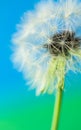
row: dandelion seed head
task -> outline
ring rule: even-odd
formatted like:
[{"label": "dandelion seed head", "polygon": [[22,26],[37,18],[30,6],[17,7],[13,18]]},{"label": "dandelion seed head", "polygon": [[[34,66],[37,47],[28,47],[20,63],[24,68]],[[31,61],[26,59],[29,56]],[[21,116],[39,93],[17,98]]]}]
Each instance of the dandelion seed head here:
[{"label": "dandelion seed head", "polygon": [[31,83],[32,88],[36,88],[36,94],[44,93],[46,92],[51,93],[56,89],[60,87],[63,89],[64,85],[64,78],[66,73],[70,70],[74,71],[74,72],[78,71],[81,72],[80,68],[81,66],[81,2],[78,0],[71,0],[59,1],[55,2],[55,1],[50,0],[48,1],[42,1],[36,5],[34,10],[24,13],[24,15],[21,20],[21,23],[17,25],[17,32],[13,35],[12,40],[13,46],[12,44],[13,49],[12,60],[15,66],[19,71],[23,72],[24,76],[28,83],[32,82]]}]

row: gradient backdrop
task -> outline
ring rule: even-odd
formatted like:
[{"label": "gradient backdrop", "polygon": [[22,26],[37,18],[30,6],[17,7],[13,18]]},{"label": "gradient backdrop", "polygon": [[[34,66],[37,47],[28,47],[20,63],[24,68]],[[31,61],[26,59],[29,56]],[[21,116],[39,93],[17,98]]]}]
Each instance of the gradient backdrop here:
[{"label": "gradient backdrop", "polygon": [[[20,22],[20,18],[23,14],[25,11],[33,9],[35,4],[39,1],[35,0],[29,0],[31,1],[25,0],[1,0],[0,3],[0,130],[50,130],[51,123],[55,99],[55,94],[53,95],[47,95],[49,94],[42,95],[38,97],[35,96],[35,91],[30,91],[28,90],[28,86],[25,85],[26,82],[23,78],[22,73],[16,72],[18,71],[13,68],[13,64],[10,60],[11,50],[11,38],[12,34],[16,31],[16,24]],[[75,74],[71,72],[67,75],[66,80],[62,107],[59,125],[59,130],[81,130],[81,74]]]}]

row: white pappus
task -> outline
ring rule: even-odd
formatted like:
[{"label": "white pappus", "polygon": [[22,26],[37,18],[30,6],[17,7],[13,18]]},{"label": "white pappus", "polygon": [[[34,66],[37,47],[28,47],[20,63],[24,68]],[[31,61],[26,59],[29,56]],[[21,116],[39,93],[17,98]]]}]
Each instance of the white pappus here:
[{"label": "white pappus", "polygon": [[75,71],[73,72],[78,71],[80,72],[81,56],[81,8],[81,2],[78,0],[65,0],[55,1],[49,0],[51,1],[42,1],[40,2],[36,5],[34,10],[24,13],[24,15],[22,18],[21,22],[17,26],[17,32],[13,34],[12,39],[12,49],[13,47],[12,61],[19,71],[22,71],[26,80],[31,82],[31,84],[32,88],[36,88],[36,92],[37,96],[38,94],[47,92],[52,93],[56,88],[60,87],[64,88],[64,78],[66,73],[70,70]]}]

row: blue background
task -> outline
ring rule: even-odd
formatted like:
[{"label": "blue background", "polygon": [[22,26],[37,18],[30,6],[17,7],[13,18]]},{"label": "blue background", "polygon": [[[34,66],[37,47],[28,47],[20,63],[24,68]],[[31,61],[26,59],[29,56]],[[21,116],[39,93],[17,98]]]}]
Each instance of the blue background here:
[{"label": "blue background", "polygon": [[[25,11],[34,9],[34,5],[40,1],[34,0],[29,0],[31,1],[23,0],[12,0],[14,1],[8,0],[2,0],[0,3],[0,130],[34,130],[32,129],[39,130],[49,130],[51,125],[52,116],[53,110],[53,106],[55,99],[55,93],[54,95],[50,95],[46,94],[42,96],[42,95],[38,97],[35,96],[35,90],[29,91],[28,88],[25,83],[26,83],[23,77],[22,73],[18,72],[13,66],[12,61],[11,63],[10,57],[12,53],[11,48],[11,39],[12,35],[16,30],[16,24],[20,22],[20,18],[23,14]],[[70,72],[69,73],[66,79],[65,86],[63,101],[61,112],[61,116],[59,126],[59,130],[80,130],[81,128],[80,118],[81,116],[81,74],[77,73],[77,74]]]}]

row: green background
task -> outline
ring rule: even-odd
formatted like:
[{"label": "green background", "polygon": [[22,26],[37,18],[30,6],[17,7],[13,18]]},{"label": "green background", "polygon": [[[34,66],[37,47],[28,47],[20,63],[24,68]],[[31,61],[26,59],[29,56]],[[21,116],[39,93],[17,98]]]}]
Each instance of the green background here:
[{"label": "green background", "polygon": [[[50,130],[52,118],[54,108],[55,98],[56,94],[52,95],[47,95],[47,94],[36,97],[34,91],[33,93],[29,92],[31,94],[27,95],[27,98],[16,101],[16,98],[14,104],[13,101],[8,104],[3,104],[4,107],[0,110],[0,130]],[[64,92],[62,104],[61,109],[59,124],[59,130],[81,130],[81,96],[80,89],[73,89],[73,87],[71,86],[72,88],[66,89]],[[77,86],[81,84],[75,85],[78,83],[78,79],[77,82],[73,82],[76,83],[74,86],[79,87]]]}]

